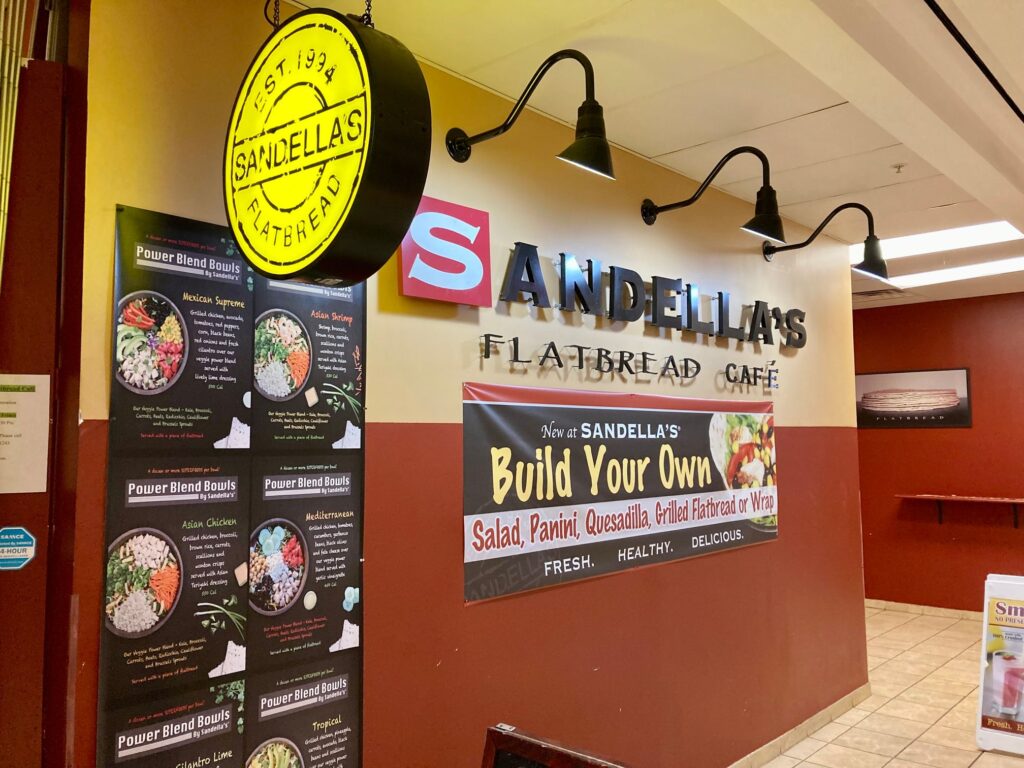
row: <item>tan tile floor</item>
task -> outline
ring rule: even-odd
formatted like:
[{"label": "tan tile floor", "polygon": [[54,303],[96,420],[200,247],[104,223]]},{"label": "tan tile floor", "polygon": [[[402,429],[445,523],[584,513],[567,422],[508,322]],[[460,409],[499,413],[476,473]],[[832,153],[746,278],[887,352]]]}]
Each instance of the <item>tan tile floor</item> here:
[{"label": "tan tile floor", "polygon": [[873,695],[767,764],[766,768],[792,768],[799,765],[820,768],[969,768],[1024,768],[1024,758],[980,752],[974,743],[974,719],[976,715],[980,626],[978,622],[867,607],[866,618],[869,675]]}]

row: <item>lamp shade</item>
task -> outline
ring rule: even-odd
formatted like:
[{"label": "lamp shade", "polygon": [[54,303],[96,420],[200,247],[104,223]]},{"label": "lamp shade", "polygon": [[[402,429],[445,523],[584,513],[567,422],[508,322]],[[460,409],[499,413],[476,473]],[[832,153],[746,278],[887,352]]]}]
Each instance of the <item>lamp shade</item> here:
[{"label": "lamp shade", "polygon": [[778,211],[777,197],[774,189],[770,186],[764,185],[757,193],[754,217],[740,228],[745,231],[768,240],[774,243],[785,244],[785,239],[783,223]]},{"label": "lamp shade", "polygon": [[887,266],[882,255],[879,239],[874,235],[869,235],[864,242],[864,257],[863,261],[852,267],[853,270],[886,280],[888,279]]},{"label": "lamp shade", "polygon": [[597,101],[588,99],[583,102],[579,108],[574,142],[558,155],[560,159],[604,177],[615,180],[610,147],[606,138],[602,107]]}]

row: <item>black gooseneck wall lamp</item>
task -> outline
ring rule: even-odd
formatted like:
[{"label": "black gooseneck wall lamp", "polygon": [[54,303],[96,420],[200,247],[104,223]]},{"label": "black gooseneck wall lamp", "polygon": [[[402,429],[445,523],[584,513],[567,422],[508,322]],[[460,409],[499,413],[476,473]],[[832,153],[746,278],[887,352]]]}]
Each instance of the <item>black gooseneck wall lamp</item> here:
[{"label": "black gooseneck wall lamp", "polygon": [[594,72],[592,64],[582,52],[571,49],[564,49],[553,54],[544,61],[535,73],[504,122],[493,129],[471,136],[458,127],[452,128],[447,132],[445,142],[449,155],[458,162],[464,162],[469,159],[473,145],[496,137],[509,130],[522,112],[528,100],[548,70],[559,61],[570,58],[579,62],[583,68],[585,76],[585,99],[579,107],[574,142],[556,157],[560,159],[606,178],[615,179],[610,149],[606,136],[602,106],[595,100]]},{"label": "black gooseneck wall lamp", "polygon": [[853,266],[852,270],[874,277],[888,280],[887,266],[882,255],[880,243],[874,232],[874,224],[872,212],[865,206],[859,203],[852,202],[843,204],[832,210],[805,241],[795,244],[778,246],[766,241],[762,245],[762,252],[766,261],[771,261],[776,253],[803,248],[813,242],[826,226],[836,215],[844,210],[851,209],[861,210],[867,218],[868,235],[864,242],[864,257],[863,261]]},{"label": "black gooseneck wall lamp", "polygon": [[762,164],[763,178],[762,186],[757,194],[754,217],[740,228],[746,231],[778,243],[785,243],[783,223],[779,214],[776,193],[770,184],[770,169],[767,157],[760,149],[750,146],[741,146],[730,151],[722,158],[690,198],[676,203],[659,206],[649,199],[644,200],[641,207],[641,214],[645,224],[654,225],[659,213],[689,206],[696,202],[704,193],[721,170],[730,160],[741,154],[752,154],[759,158]]}]

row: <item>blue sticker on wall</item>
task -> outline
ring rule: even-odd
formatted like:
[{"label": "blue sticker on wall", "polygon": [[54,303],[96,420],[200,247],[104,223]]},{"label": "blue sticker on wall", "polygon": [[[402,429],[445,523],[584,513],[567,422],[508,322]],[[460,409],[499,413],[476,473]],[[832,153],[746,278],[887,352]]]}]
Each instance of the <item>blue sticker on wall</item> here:
[{"label": "blue sticker on wall", "polygon": [[5,527],[0,529],[0,570],[17,570],[22,568],[36,555],[36,539],[24,527]]}]

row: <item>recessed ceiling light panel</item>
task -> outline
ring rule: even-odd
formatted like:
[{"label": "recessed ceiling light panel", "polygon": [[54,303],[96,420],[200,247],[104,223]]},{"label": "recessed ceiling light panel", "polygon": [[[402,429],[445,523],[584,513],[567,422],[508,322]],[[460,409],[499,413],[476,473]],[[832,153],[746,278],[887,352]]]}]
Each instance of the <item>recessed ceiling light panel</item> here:
[{"label": "recessed ceiling light panel", "polygon": [[[1024,238],[1023,234],[1008,222],[1000,221],[881,240],[887,261],[900,258],[962,249],[1018,240]],[[863,244],[850,245],[850,263],[854,264],[863,260]]]},{"label": "recessed ceiling light panel", "polygon": [[1024,271],[1024,256],[998,260],[891,277],[890,282],[903,289],[974,279]]}]

